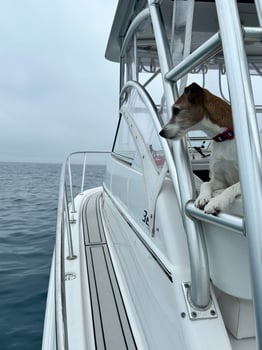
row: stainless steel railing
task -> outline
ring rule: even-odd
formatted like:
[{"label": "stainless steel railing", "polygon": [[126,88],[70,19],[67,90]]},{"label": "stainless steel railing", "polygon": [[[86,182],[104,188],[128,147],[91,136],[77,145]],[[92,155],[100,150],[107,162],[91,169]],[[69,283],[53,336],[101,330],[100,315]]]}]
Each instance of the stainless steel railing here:
[{"label": "stainless steel railing", "polygon": [[[255,109],[253,92],[248,67],[248,60],[244,45],[243,32],[236,2],[216,0],[216,5],[221,38],[222,44],[225,49],[224,56],[227,74],[230,78],[228,82],[232,109],[239,169],[244,215],[248,241],[249,255],[253,295],[253,300],[255,313],[257,332],[257,341],[258,349],[262,349],[262,278],[261,250],[262,244],[261,232],[262,222],[262,217],[260,214],[262,210],[262,164],[261,147]],[[262,36],[261,28],[251,29],[251,32],[256,32],[260,41]],[[257,0],[256,4],[261,3]],[[261,14],[259,10],[259,18]]]},{"label": "stainless steel railing", "polygon": [[[71,161],[73,157],[81,155],[83,157],[82,170],[82,174],[80,182],[80,194],[84,191],[85,180],[87,175],[86,168],[87,155],[105,155],[111,153],[104,151],[81,151],[72,153],[68,156],[62,167],[61,171],[59,189],[59,194],[57,214],[56,239],[55,248],[55,303],[56,325],[56,344],[58,350],[64,350],[68,349],[67,328],[65,294],[64,265],[65,253],[64,249],[65,245],[65,239],[67,239],[67,245],[68,255],[66,259],[70,260],[78,258],[74,253],[73,241],[72,237],[71,226],[74,221],[74,217],[73,216],[76,211],[74,192],[74,184],[72,174],[72,165]],[[68,198],[68,193],[70,194],[70,198]]]},{"label": "stainless steel railing", "polygon": [[[191,71],[208,60],[209,58],[213,57],[222,50],[221,32],[216,33],[185,58],[183,61],[178,64],[173,68],[166,73],[165,77],[167,80],[175,82],[182,78],[183,76]],[[255,27],[242,27],[243,37],[246,42],[250,42],[260,40],[262,33],[262,29]]]},{"label": "stainless steel railing", "polygon": [[[204,237],[201,226],[198,222],[193,222],[186,214],[183,206],[181,212],[187,237],[190,259],[191,281],[191,300],[193,305],[200,308],[204,308],[208,306],[210,302],[210,293],[209,268],[206,247]],[[167,37],[160,9],[159,3],[148,0],[148,4],[157,48],[162,76],[163,86],[166,100],[167,110],[171,111],[173,105],[178,96],[177,85],[166,78],[173,66]],[[178,181],[181,203],[186,203],[190,200],[195,197],[195,192],[193,177],[189,158],[186,145],[184,140],[173,145],[173,151],[174,159]],[[217,48],[217,39],[215,36],[214,40],[215,44],[215,48]]]}]

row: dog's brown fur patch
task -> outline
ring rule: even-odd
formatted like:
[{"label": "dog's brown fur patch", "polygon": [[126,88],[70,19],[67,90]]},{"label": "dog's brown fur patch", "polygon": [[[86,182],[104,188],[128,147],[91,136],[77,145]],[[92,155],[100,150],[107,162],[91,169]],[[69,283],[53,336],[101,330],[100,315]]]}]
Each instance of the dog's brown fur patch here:
[{"label": "dog's brown fur patch", "polygon": [[207,90],[203,89],[204,93],[203,104],[203,108],[206,110],[208,118],[214,123],[222,127],[229,127],[233,126],[232,113],[230,105],[217,96],[214,95]]}]

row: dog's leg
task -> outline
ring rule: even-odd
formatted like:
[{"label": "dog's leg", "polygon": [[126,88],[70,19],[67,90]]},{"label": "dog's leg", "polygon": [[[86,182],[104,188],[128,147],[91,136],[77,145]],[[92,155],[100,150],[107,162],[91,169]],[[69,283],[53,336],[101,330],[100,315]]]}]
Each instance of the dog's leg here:
[{"label": "dog's leg", "polygon": [[200,187],[200,191],[199,195],[195,201],[194,205],[198,208],[200,209],[204,209],[204,208],[209,201],[211,200],[213,191],[226,188],[225,187],[225,185],[223,181],[216,177],[211,177],[210,181],[202,183]]},{"label": "dog's leg", "polygon": [[234,202],[235,198],[241,194],[240,184],[239,182],[227,188],[221,193],[213,198],[205,205],[204,209],[205,213],[212,214],[216,214],[219,212],[224,211]]},{"label": "dog's leg", "polygon": [[208,202],[210,201],[212,194],[212,183],[213,182],[209,181],[201,184],[199,196],[197,198],[194,203],[195,206],[200,209],[203,209]]}]

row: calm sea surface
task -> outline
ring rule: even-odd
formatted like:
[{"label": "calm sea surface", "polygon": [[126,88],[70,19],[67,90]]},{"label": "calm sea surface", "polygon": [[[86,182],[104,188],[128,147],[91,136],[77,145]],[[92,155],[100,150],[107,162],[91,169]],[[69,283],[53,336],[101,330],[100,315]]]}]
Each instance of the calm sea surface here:
[{"label": "calm sea surface", "polygon": [[[0,163],[0,350],[7,350],[37,350],[41,348],[45,306],[51,260],[55,239],[56,217],[60,172],[61,166],[56,164],[8,163]],[[87,179],[88,187],[93,187],[101,184],[105,168],[101,166],[89,166]],[[80,183],[82,168],[75,164],[73,171],[73,176]]]}]

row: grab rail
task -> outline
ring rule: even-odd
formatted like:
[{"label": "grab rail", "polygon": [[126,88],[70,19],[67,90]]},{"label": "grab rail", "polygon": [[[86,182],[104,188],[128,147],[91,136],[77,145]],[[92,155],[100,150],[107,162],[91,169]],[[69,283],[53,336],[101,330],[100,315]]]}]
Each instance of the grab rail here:
[{"label": "grab rail", "polygon": [[[67,259],[72,260],[77,258],[74,254],[71,226],[74,221],[70,218],[70,214],[76,213],[73,189],[73,183],[71,167],[71,157],[78,155],[84,155],[83,167],[81,181],[81,193],[83,192],[86,175],[86,156],[94,154],[107,154],[112,153],[107,151],[80,151],[71,153],[66,159],[62,166],[59,187],[59,194],[57,214],[56,239],[55,248],[55,303],[56,325],[56,344],[58,350],[64,350],[68,349],[66,310],[65,298],[64,271],[64,245],[65,235],[67,236],[68,254]],[[67,195],[68,187],[69,187],[70,198],[71,202],[71,210],[69,213],[69,203]],[[67,175],[69,182],[67,185]]]},{"label": "grab rail", "polygon": [[[184,60],[178,64],[176,66],[166,73],[165,78],[170,81],[174,82],[178,80],[186,74],[220,52],[222,50],[222,46],[220,33],[216,33],[196,49],[188,56]],[[243,37],[245,42],[256,41],[261,40],[262,34],[262,28],[254,27],[242,27]]]},{"label": "grab rail", "polygon": [[217,216],[205,214],[204,211],[199,209],[194,206],[193,201],[189,201],[186,205],[186,211],[187,215],[193,219],[201,220],[203,222],[209,223],[213,225],[221,227],[238,233],[242,235],[245,235],[245,227],[244,222],[242,217],[240,217],[233,215],[225,213],[219,213]]},{"label": "grab rail", "polygon": [[221,43],[220,37],[218,33],[216,33],[209,39],[200,46],[188,56],[180,63],[175,66],[175,67],[166,73],[165,78],[171,81],[176,81],[178,80],[193,69],[197,67],[208,59],[220,52],[222,48]]}]

